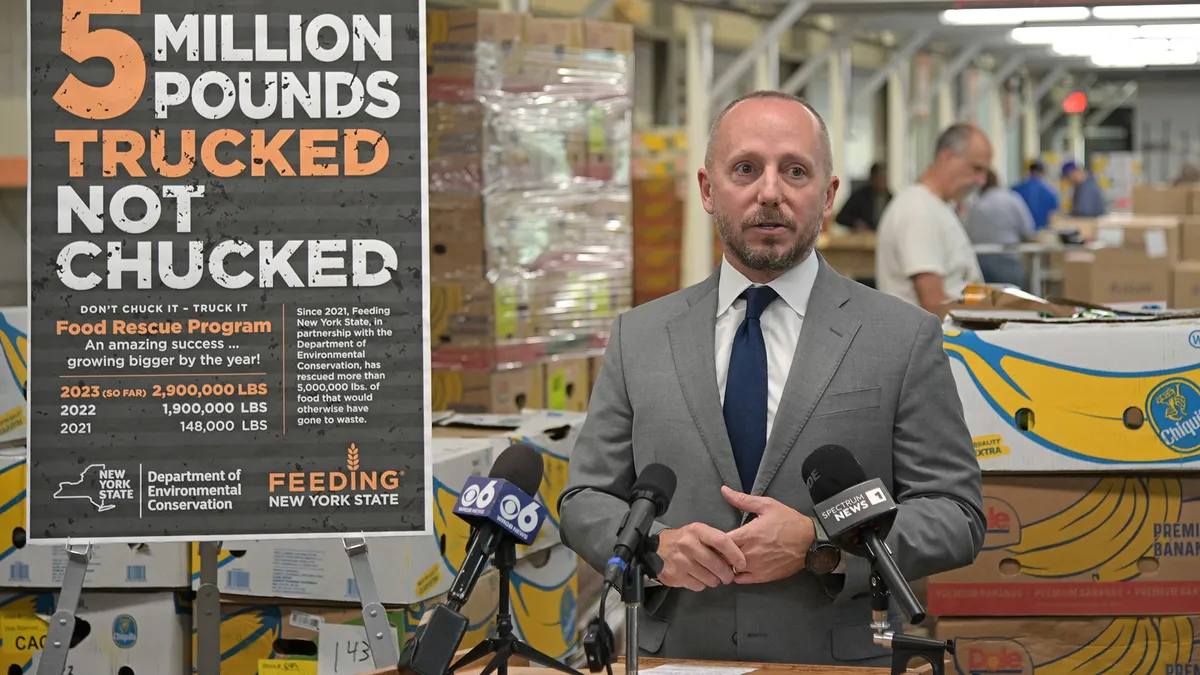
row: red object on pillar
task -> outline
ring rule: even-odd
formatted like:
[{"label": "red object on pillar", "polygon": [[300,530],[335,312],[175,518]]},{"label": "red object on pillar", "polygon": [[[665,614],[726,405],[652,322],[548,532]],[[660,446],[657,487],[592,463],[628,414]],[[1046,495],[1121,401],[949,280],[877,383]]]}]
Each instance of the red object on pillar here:
[{"label": "red object on pillar", "polygon": [[1079,92],[1074,92],[1069,95],[1063,100],[1062,107],[1064,112],[1069,114],[1074,113],[1083,113],[1087,108],[1088,101],[1086,94]]}]

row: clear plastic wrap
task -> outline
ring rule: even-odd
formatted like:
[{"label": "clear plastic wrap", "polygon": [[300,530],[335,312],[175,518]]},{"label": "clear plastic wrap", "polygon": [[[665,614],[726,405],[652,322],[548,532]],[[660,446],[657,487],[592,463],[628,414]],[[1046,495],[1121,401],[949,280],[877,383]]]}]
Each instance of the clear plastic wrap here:
[{"label": "clear plastic wrap", "polygon": [[630,186],[632,37],[628,26],[566,19],[541,19],[486,10],[431,12],[429,97],[431,272],[433,283],[433,347],[435,368],[475,369],[535,367],[549,357],[601,354],[613,319],[632,304],[633,271]]}]

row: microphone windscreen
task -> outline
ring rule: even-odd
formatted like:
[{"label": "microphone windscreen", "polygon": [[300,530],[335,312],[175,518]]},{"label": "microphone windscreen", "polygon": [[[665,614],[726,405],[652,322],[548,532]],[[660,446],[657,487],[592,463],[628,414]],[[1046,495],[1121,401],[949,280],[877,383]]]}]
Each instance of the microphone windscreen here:
[{"label": "microphone windscreen", "polygon": [[845,490],[862,483],[867,480],[864,470],[851,452],[843,447],[831,444],[819,447],[806,458],[802,466],[802,474],[814,504],[824,501]]},{"label": "microphone windscreen", "polygon": [[537,495],[543,479],[544,466],[541,454],[532,446],[525,444],[514,444],[503,450],[494,462],[488,477],[501,479],[515,485],[528,495],[532,497]]},{"label": "microphone windscreen", "polygon": [[677,477],[671,469],[663,464],[654,463],[645,467],[638,477],[632,490],[635,495],[640,492],[649,494],[656,507],[657,516],[661,516],[667,510],[677,485]]}]

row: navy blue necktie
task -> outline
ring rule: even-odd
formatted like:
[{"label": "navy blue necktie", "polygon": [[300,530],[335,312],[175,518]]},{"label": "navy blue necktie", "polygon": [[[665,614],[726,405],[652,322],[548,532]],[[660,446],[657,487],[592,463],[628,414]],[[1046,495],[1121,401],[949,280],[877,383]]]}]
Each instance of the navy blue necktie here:
[{"label": "navy blue necktie", "polygon": [[744,492],[749,494],[752,490],[767,440],[768,386],[768,365],[765,342],[760,322],[761,313],[779,296],[775,290],[766,286],[748,288],[743,294],[746,300],[746,314],[734,337],[727,375],[723,410],[724,418]]}]

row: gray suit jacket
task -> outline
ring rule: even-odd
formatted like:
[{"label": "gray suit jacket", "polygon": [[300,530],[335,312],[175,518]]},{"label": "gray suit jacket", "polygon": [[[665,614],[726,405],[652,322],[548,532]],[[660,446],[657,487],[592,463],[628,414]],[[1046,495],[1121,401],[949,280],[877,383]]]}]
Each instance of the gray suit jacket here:
[{"label": "gray suit jacket", "polygon": [[[981,549],[985,531],[980,472],[942,340],[938,319],[921,309],[841,277],[822,259],[783,396],[753,490],[809,515],[813,506],[801,474],[802,463],[814,449],[832,442],[852,451],[869,477],[880,477],[891,489],[900,511],[887,543],[909,581],[970,564]],[[714,339],[719,270],[706,281],[626,312],[615,321],[587,417],[573,451],[567,486],[560,500],[562,540],[597,571],[610,559],[634,479],[648,463],[671,466],[679,480],[673,501],[653,531],[700,521],[726,532],[739,527],[745,516],[724,500],[718,486],[741,487],[724,421],[716,379]],[[768,584],[723,586],[698,592],[662,587],[649,589],[638,638],[643,653],[660,657],[841,665],[885,665],[889,652],[872,644],[870,628],[869,566],[865,559],[845,555],[845,576],[822,579],[805,570],[789,578]]]}]

